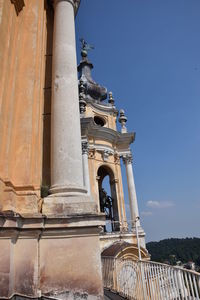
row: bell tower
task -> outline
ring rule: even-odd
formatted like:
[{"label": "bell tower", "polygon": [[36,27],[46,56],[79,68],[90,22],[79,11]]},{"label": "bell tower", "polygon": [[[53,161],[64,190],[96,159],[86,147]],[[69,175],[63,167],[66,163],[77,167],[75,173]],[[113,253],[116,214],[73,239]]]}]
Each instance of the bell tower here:
[{"label": "bell tower", "polygon": [[[102,251],[119,243],[127,243],[135,246],[135,249],[141,248],[143,252],[143,257],[148,256],[145,244],[145,234],[140,224],[139,214],[132,165],[132,155],[130,145],[135,139],[135,133],[127,131],[126,124],[127,120],[124,110],[118,111],[116,107],[112,92],[107,93],[107,89],[94,81],[91,74],[93,67],[92,63],[88,59],[87,53],[92,47],[82,39],[81,61],[78,67],[79,77],[79,98],[81,125],[82,149],[83,170],[84,182],[87,191],[95,201],[98,207],[99,212],[104,213],[106,218],[106,224],[102,229],[100,236],[100,243]],[[131,218],[127,219],[126,212],[121,168],[125,166],[126,170],[126,176],[129,198],[129,208]],[[119,123],[120,131],[117,128],[117,121]]]}]

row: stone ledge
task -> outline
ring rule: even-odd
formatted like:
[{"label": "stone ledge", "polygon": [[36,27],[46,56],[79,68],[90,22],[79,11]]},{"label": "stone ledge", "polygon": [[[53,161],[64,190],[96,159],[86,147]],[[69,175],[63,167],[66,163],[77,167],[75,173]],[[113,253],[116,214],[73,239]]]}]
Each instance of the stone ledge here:
[{"label": "stone ledge", "polygon": [[40,230],[38,231],[51,230],[56,230],[86,227],[88,228],[97,227],[99,228],[98,230],[100,232],[100,227],[105,225],[105,215],[101,213],[85,214],[80,215],[75,214],[71,215],[62,215],[64,214],[57,215],[53,214],[47,215],[49,216],[40,214],[31,216],[30,214],[21,216],[19,215],[9,215],[1,213],[0,216],[0,225],[1,231],[6,231],[10,230],[19,231],[35,231]]}]

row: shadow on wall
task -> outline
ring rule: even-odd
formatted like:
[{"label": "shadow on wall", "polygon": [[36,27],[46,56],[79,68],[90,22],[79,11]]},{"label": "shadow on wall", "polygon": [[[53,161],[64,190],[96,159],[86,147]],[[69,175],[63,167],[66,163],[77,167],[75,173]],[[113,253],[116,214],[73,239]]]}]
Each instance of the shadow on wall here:
[{"label": "shadow on wall", "polygon": [[44,99],[43,122],[43,142],[42,165],[42,179],[41,196],[42,198],[48,196],[48,191],[50,187],[51,182],[50,173],[50,161],[51,139],[51,91],[52,69],[52,61],[53,39],[53,21],[54,15],[52,6],[48,0],[45,6],[46,14],[47,41],[46,42],[45,66],[45,70],[44,93]]}]

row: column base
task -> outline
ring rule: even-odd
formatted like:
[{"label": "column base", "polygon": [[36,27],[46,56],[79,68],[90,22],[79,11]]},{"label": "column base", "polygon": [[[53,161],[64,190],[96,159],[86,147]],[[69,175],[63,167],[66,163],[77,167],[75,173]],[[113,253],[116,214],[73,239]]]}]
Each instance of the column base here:
[{"label": "column base", "polygon": [[42,208],[42,214],[49,215],[78,215],[95,214],[98,212],[98,208],[96,203],[92,200],[91,196],[85,195],[86,194],[72,193],[65,194],[63,193],[57,193],[59,194],[54,194],[44,198]]},{"label": "column base", "polygon": [[50,194],[59,197],[61,195],[68,197],[66,196],[70,195],[82,195],[87,194],[87,189],[81,186],[65,185],[52,185],[50,189]]}]

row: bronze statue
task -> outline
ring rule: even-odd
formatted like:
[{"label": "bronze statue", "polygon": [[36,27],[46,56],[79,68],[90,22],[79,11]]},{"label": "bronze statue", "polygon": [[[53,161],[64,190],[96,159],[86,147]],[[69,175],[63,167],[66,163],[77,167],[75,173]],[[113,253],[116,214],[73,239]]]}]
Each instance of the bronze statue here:
[{"label": "bronze statue", "polygon": [[81,38],[80,41],[82,45],[81,51],[81,55],[83,56],[87,56],[87,51],[90,50],[94,49],[94,46],[89,44],[84,40],[86,39]]}]

